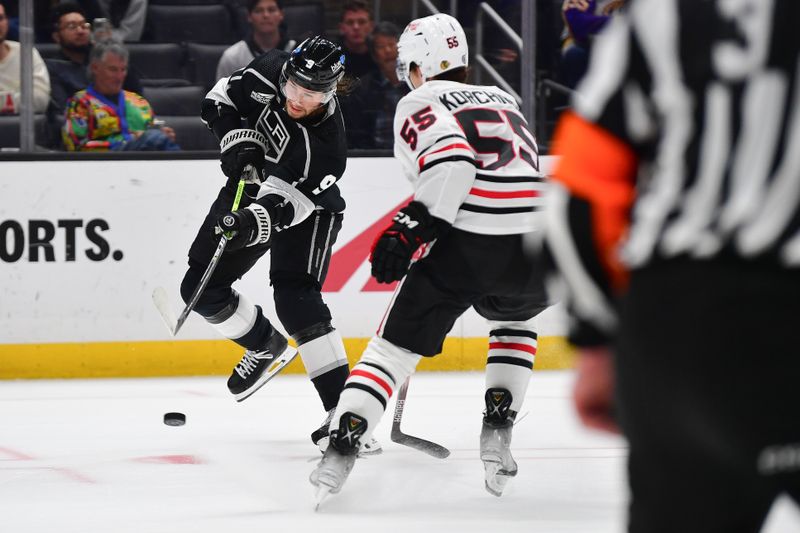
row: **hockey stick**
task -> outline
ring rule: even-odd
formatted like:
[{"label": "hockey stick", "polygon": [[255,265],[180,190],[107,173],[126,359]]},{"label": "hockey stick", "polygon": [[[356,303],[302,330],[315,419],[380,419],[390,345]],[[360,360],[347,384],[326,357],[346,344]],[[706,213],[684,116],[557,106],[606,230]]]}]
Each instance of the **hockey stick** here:
[{"label": "hockey stick", "polygon": [[[156,287],[152,294],[153,301],[163,320],[173,336],[179,331],[194,308],[218,264],[230,237],[228,234],[223,234],[217,247],[198,285],[195,289],[189,301],[176,320],[166,291],[163,287]],[[233,205],[231,211],[237,211],[247,178],[253,171],[252,167],[248,165],[238,183]]]},{"label": "hockey stick", "polygon": [[430,441],[403,433],[400,427],[410,380],[410,376],[405,381],[398,391],[390,437],[393,442],[410,447],[437,458],[444,459],[450,455],[450,451],[446,448],[440,445]]}]

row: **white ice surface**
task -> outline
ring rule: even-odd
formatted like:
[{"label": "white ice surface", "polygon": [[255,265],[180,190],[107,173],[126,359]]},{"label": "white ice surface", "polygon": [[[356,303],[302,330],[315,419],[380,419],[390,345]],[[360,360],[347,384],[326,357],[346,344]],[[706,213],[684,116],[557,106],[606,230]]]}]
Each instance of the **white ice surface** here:
[{"label": "white ice surface", "polygon": [[[312,488],[307,479],[319,455],[308,436],[324,417],[314,389],[304,376],[280,376],[243,403],[236,403],[227,392],[224,378],[37,381],[0,381],[0,533],[303,532],[361,531],[417,533],[435,532],[623,533],[626,493],[624,470],[626,450],[623,440],[587,431],[579,427],[569,402],[571,372],[534,372],[523,411],[529,414],[516,425],[512,446],[520,471],[500,499],[485,492],[477,449],[484,377],[479,373],[422,373],[412,378],[402,430],[449,446],[453,454],[446,460],[435,459],[389,441],[390,413],[375,432],[384,447],[383,455],[358,460],[341,494],[330,496],[315,513]],[[782,500],[769,518],[766,533],[786,533],[800,530],[800,515],[792,505]],[[186,412],[187,425],[171,428],[161,422],[166,411]]]}]

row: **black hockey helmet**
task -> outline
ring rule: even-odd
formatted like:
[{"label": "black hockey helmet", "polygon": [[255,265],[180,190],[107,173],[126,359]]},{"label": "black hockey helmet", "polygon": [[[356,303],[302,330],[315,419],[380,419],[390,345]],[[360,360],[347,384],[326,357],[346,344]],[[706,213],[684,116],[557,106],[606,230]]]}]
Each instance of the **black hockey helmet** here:
[{"label": "black hockey helmet", "polygon": [[345,57],[340,46],[320,36],[305,39],[298,47],[294,49],[283,67],[282,78],[282,85],[288,79],[309,90],[324,93],[330,97],[335,93],[337,84],[344,74]]}]

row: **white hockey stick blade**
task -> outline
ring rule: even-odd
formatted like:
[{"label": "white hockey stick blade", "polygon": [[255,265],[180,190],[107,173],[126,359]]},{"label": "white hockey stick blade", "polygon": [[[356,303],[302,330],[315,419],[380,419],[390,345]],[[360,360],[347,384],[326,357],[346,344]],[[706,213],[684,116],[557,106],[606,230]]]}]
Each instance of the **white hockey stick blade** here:
[{"label": "white hockey stick blade", "polygon": [[287,346],[287,348],[277,357],[273,361],[264,374],[259,378],[254,386],[235,396],[236,402],[241,402],[253,394],[273,378],[289,364],[299,354],[298,350],[291,346]]},{"label": "white hockey stick blade", "polygon": [[162,319],[172,335],[174,336],[176,332],[177,318],[171,305],[169,297],[166,291],[163,287],[158,286],[153,290],[152,299],[156,308],[159,312]]}]

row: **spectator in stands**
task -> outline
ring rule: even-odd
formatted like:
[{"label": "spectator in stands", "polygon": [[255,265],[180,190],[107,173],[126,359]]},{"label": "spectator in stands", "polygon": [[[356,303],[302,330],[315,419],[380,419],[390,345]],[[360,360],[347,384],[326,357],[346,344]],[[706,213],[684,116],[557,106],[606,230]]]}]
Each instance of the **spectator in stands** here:
[{"label": "spectator in stands", "polygon": [[247,19],[251,27],[251,35],[236,43],[224,51],[218,63],[216,74],[217,79],[229,76],[236,70],[247,65],[256,57],[272,49],[278,49],[290,51],[295,47],[297,41],[288,39],[281,33],[281,24],[284,18],[282,0],[248,0],[247,5],[248,12]]},{"label": "spectator in stands", "polygon": [[372,57],[378,66],[378,71],[365,74],[361,79],[361,84],[354,93],[342,100],[349,148],[376,149],[393,149],[393,122],[395,110],[398,102],[409,90],[406,84],[398,80],[396,71],[397,47],[400,29],[390,22],[381,22],[376,25],[369,39],[369,46]]},{"label": "spectator in stands", "polygon": [[[61,130],[63,125],[67,100],[77,92],[87,88],[89,84],[89,57],[91,50],[91,26],[82,7],[74,2],[64,2],[53,8],[50,17],[53,41],[59,44],[59,57],[46,59],[45,63],[50,76],[51,92],[50,105],[47,111],[48,116],[46,145],[51,148],[61,147]],[[129,69],[123,85],[124,90],[142,94],[143,90],[138,76]]]},{"label": "spectator in stands", "polygon": [[[20,113],[21,95],[21,79],[20,42],[6,40],[9,25],[5,9],[5,2],[0,2],[0,114],[16,114]],[[35,112],[41,113],[46,110],[50,95],[50,83],[48,73],[44,63],[38,52],[34,48],[32,52],[33,74],[33,106]]]},{"label": "spectator in stands", "polygon": [[[59,0],[33,0],[33,11],[34,39],[36,43],[41,43],[50,42],[50,31],[48,23],[51,9],[57,4]],[[5,2],[6,15],[9,19],[9,27],[7,39],[19,41],[19,2]]]},{"label": "spectator in stands", "polygon": [[151,106],[143,96],[123,89],[123,81],[127,73],[128,53],[122,44],[115,41],[96,43],[90,54],[90,84],[87,89],[77,92],[67,103],[67,111],[62,132],[63,143],[68,151],[143,150],[180,150],[175,141],[175,132],[167,126],[157,126]]},{"label": "spectator in stands", "polygon": [[602,30],[610,19],[614,12],[624,6],[626,0],[564,0],[562,7],[562,13],[564,18],[566,35],[562,48],[562,77],[564,84],[574,89],[587,70],[590,49],[594,36]]},{"label": "spectator in stands", "polygon": [[[67,99],[78,91],[86,88],[89,84],[88,74],[89,56],[91,49],[90,34],[91,27],[82,8],[74,2],[65,2],[54,8],[51,16],[53,41],[59,44],[59,57],[45,60],[51,81],[51,109],[56,115],[62,118]],[[142,86],[137,76],[129,70],[123,85],[125,90],[142,94]]]},{"label": "spectator in stands", "polygon": [[341,45],[345,53],[347,71],[349,75],[359,78],[368,73],[378,71],[378,67],[371,54],[368,43],[368,37],[371,33],[374,25],[371,12],[366,2],[362,0],[352,0],[344,3],[339,26]]},{"label": "spectator in stands", "polygon": [[147,11],[148,0],[77,0],[89,18],[93,20],[100,18],[108,20],[111,25],[112,39],[122,42],[126,41],[133,42],[139,41],[144,29]]}]

